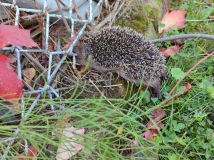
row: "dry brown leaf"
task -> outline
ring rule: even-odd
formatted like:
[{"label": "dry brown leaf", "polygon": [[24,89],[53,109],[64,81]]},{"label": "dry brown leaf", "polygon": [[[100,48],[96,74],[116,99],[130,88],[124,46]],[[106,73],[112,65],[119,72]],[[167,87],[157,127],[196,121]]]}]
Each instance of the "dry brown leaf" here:
[{"label": "dry brown leaf", "polygon": [[28,85],[30,85],[32,81],[32,80],[35,76],[36,74],[36,70],[33,68],[27,68],[23,70],[24,80]]},{"label": "dry brown leaf", "polygon": [[84,128],[80,129],[77,129],[73,127],[66,127],[63,131],[62,135],[64,139],[62,141],[58,147],[56,158],[56,160],[67,160],[71,158],[74,155],[80,151],[83,147],[82,145],[75,142],[76,141],[82,142],[84,139],[77,134],[82,135],[85,133],[85,129]]}]

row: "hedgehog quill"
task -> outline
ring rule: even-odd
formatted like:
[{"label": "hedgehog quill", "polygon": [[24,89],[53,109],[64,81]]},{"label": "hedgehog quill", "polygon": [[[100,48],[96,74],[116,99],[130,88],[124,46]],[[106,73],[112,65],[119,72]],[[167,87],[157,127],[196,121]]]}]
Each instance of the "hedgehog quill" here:
[{"label": "hedgehog quill", "polygon": [[152,87],[154,91],[158,98],[162,97],[161,96],[160,91],[160,82],[162,78],[166,76],[166,70],[165,61],[163,57],[157,47],[150,41],[145,39],[143,35],[129,28],[113,27],[106,27],[99,31],[91,31],[87,33],[80,39],[78,44],[74,49],[78,56],[78,63],[84,65],[89,56],[91,57],[91,63],[90,67],[101,72],[112,72],[116,73],[120,76],[127,80],[136,84],[141,84]]}]

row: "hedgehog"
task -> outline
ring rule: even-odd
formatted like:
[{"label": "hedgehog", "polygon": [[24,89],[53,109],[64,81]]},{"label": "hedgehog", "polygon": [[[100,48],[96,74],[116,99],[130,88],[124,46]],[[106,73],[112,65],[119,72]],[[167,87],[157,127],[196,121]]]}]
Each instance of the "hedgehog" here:
[{"label": "hedgehog", "polygon": [[101,72],[110,72],[117,73],[118,75],[126,80],[136,84],[141,84],[150,87],[152,87],[157,97],[159,98],[161,97],[160,90],[160,80],[166,76],[166,70],[165,61],[163,57],[157,47],[149,40],[145,39],[143,35],[129,28],[124,28],[116,26],[111,27],[106,27],[100,30],[96,31],[90,31],[86,33],[82,36],[77,44],[74,48],[73,52],[77,53],[77,62],[82,65],[84,65],[89,57],[91,57],[90,69],[91,68]]}]

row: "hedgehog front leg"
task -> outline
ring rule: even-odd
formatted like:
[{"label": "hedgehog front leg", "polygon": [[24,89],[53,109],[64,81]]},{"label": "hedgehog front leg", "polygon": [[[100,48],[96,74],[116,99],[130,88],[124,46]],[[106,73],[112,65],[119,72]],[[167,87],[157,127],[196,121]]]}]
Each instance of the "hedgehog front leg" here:
[{"label": "hedgehog front leg", "polygon": [[151,85],[155,94],[158,99],[159,99],[163,98],[161,97],[160,84],[160,79],[159,78],[155,80],[154,80]]},{"label": "hedgehog front leg", "polygon": [[169,78],[169,74],[166,72],[164,72],[161,76],[161,80],[167,80]]}]

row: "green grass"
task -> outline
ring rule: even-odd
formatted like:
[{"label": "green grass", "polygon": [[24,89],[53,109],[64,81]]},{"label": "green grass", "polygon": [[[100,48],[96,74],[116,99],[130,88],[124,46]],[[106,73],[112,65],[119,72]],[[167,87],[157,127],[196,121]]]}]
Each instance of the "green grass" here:
[{"label": "green grass", "polygon": [[[45,160],[54,159],[61,136],[52,136],[61,127],[56,125],[56,122],[63,119],[70,118],[68,125],[78,128],[85,128],[87,133],[83,136],[85,140],[78,143],[83,143],[84,149],[71,158],[74,159],[91,159],[104,160],[133,159],[137,156],[142,157],[144,154],[146,160],[153,159],[158,156],[161,160],[209,160],[214,159],[214,145],[213,126],[212,122],[208,119],[208,115],[214,112],[214,99],[207,89],[206,85],[212,86],[210,78],[214,78],[214,57],[211,57],[202,64],[187,77],[183,81],[179,87],[183,86],[188,82],[192,84],[192,87],[188,93],[179,97],[170,104],[166,106],[161,106],[167,112],[167,116],[163,119],[164,127],[159,132],[157,136],[154,140],[150,141],[145,140],[141,134],[145,129],[146,122],[151,118],[150,113],[154,106],[161,102],[148,99],[147,94],[141,93],[129,93],[123,98],[109,98],[108,101],[101,95],[97,98],[80,98],[72,96],[62,100],[57,99],[49,100],[43,97],[33,111],[26,120],[20,125],[16,123],[8,124],[2,120],[5,117],[0,117],[0,154],[4,153],[9,143],[4,141],[4,138],[13,136],[17,126],[20,130],[8,153],[7,159],[13,159],[23,152],[24,146],[24,138],[38,150],[38,160]],[[184,0],[179,5],[175,5],[175,9],[185,9],[187,12],[187,20],[201,20],[200,22],[196,21],[187,21],[185,29],[177,31],[171,31],[166,34],[170,35],[184,33],[201,33],[214,34],[214,21],[207,21],[208,15],[214,15],[214,6],[208,6],[201,0],[192,0],[188,1]],[[180,68],[185,72],[195,64],[203,55],[208,50],[214,47],[213,41],[194,39],[186,40],[184,45],[178,55],[167,60],[168,71],[172,68]],[[162,84],[162,93],[166,95],[175,84],[177,80],[171,77]],[[52,103],[58,108],[54,114],[45,109]],[[132,148],[132,153],[128,156],[122,156],[120,151],[129,149]],[[26,106],[30,106],[32,99],[26,100]],[[137,145],[129,144],[133,140],[138,141]],[[80,92],[81,85],[79,85],[75,93]],[[74,89],[70,89],[70,95],[72,95]],[[1,103],[1,107],[8,107]],[[165,46],[171,44],[161,44]]]}]

